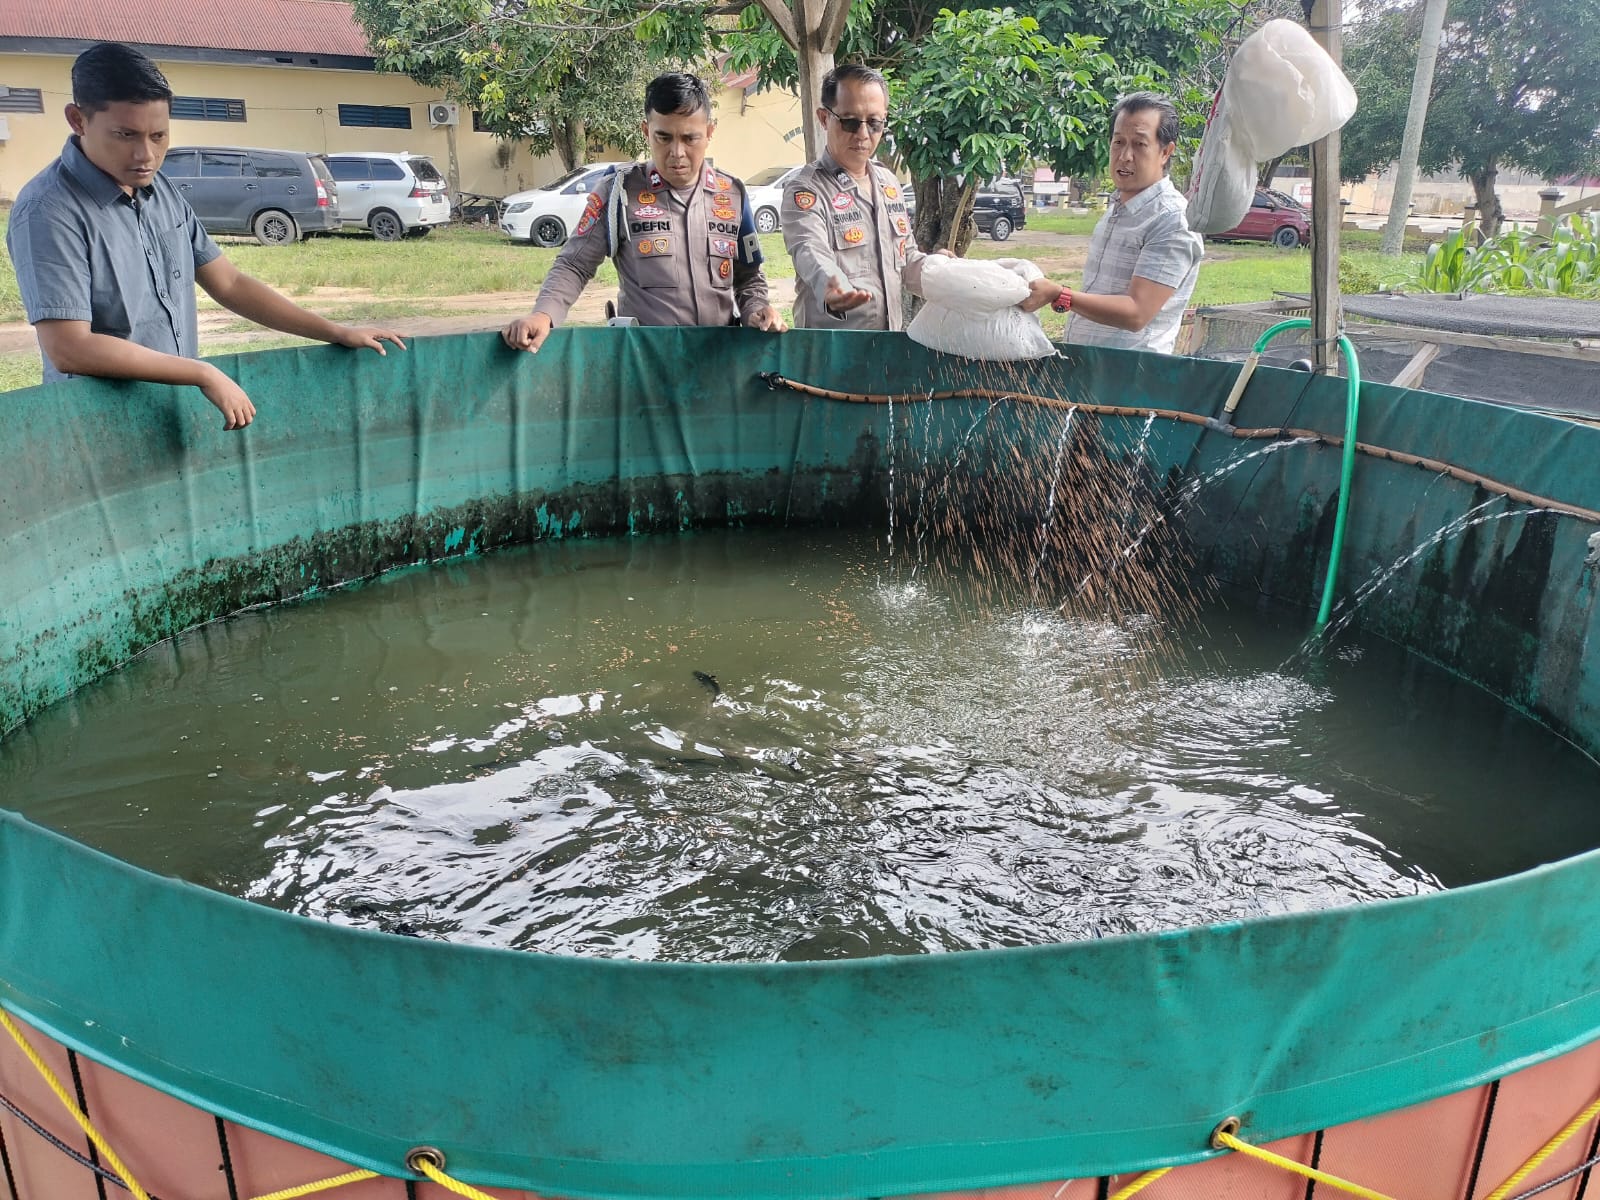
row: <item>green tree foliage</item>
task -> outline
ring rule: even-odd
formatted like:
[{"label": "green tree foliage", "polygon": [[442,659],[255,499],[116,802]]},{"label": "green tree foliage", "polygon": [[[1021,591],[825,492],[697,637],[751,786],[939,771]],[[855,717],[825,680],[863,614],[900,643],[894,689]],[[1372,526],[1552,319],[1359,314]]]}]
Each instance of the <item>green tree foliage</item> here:
[{"label": "green tree foliage", "polygon": [[978,183],[1046,161],[1063,174],[1093,173],[1104,160],[1104,118],[1109,102],[1099,88],[1119,77],[1112,57],[1100,49],[1100,38],[1068,34],[1061,45],[1044,38],[1034,17],[1016,15],[1011,9],[941,12],[929,32],[901,64],[890,89],[898,152],[917,184],[917,241],[924,246],[947,246],[961,253],[972,238],[972,202]]},{"label": "green tree foliage", "polygon": [[[1594,169],[1600,146],[1595,127],[1600,123],[1600,25],[1593,0],[1451,0],[1442,38],[1419,160],[1419,169],[1433,174],[1453,167],[1474,184],[1481,227],[1492,237],[1504,219],[1495,184],[1501,167],[1513,167],[1550,177]],[[1359,179],[1396,159],[1404,128],[1423,10],[1423,0],[1407,0],[1373,9],[1346,34],[1344,64],[1360,95],[1360,109],[1343,131],[1341,171],[1346,179]]]},{"label": "green tree foliage", "polygon": [[[1119,92],[1172,77],[1211,53],[1239,9],[1229,0],[1039,0],[1020,17],[1001,0],[983,0],[952,14],[941,0],[853,0],[837,59],[882,69],[892,82],[894,144],[913,178],[918,198],[917,239],[922,246],[964,249],[972,237],[971,204],[973,185],[993,176],[1001,164],[1014,169],[1041,160],[1078,177],[1102,175],[1107,160],[1109,107]],[[758,69],[763,86],[794,87],[799,75],[795,55],[758,7],[744,8],[735,30],[719,39],[732,69]],[[1203,107],[1194,130],[1204,123]]]},{"label": "green tree foliage", "polygon": [[611,146],[632,154],[643,149],[639,128],[644,83],[666,65],[661,54],[638,36],[640,9],[630,0],[601,0],[580,6],[564,0],[355,0],[354,9],[374,49],[379,69],[404,74],[477,112],[484,126],[508,139],[526,141],[535,154],[557,153],[569,169],[587,157],[591,148]]}]

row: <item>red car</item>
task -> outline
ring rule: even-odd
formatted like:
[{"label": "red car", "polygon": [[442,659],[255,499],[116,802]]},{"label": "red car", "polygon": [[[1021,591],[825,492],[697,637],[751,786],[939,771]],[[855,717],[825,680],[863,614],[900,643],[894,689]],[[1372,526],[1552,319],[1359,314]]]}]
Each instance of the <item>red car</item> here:
[{"label": "red car", "polygon": [[1283,248],[1293,248],[1308,244],[1310,240],[1310,225],[1308,213],[1288,195],[1270,189],[1258,188],[1249,211],[1241,222],[1233,229],[1215,236],[1220,239],[1268,241]]}]

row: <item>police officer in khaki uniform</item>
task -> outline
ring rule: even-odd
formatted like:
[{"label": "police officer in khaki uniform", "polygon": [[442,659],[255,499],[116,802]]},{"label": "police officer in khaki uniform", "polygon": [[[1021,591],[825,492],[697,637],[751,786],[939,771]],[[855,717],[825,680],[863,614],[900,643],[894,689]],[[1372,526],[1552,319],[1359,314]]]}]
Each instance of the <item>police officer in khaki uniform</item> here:
[{"label": "police officer in khaki uniform", "polygon": [[927,257],[916,247],[903,190],[893,174],[873,157],[887,125],[888,98],[882,74],[868,67],[849,65],[835,68],[824,77],[817,117],[826,134],[826,151],[786,183],[781,216],[783,235],[795,268],[797,294],[792,316],[797,327],[899,330],[905,325],[901,299],[902,286],[920,295],[921,262]]},{"label": "police officer in khaki uniform", "polygon": [[531,314],[507,325],[501,336],[510,348],[537,351],[609,254],[616,262],[620,283],[618,315],[644,325],[726,325],[734,322],[778,333],[786,327],[769,300],[759,240],[743,183],[704,162],[714,127],[709,93],[701,79],[682,73],[668,73],[653,79],[646,89],[643,128],[653,159],[613,175],[590,194],[583,216],[548,273]]}]

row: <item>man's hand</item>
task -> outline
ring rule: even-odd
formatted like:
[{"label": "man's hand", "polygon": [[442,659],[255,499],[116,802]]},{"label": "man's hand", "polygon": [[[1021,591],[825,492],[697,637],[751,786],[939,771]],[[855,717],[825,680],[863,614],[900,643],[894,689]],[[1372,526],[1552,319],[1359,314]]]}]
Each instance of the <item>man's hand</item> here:
[{"label": "man's hand", "polygon": [[225,417],[224,429],[229,431],[241,429],[250,424],[255,414],[255,407],[246,394],[235,382],[217,368],[205,364],[207,368],[203,382],[197,385],[205,396]]},{"label": "man's hand", "polygon": [[514,350],[524,350],[536,354],[552,330],[551,318],[545,313],[536,313],[529,316],[517,319],[506,326],[502,331],[502,338],[506,345]]},{"label": "man's hand", "polygon": [[1029,296],[1017,306],[1024,312],[1033,312],[1053,303],[1064,291],[1064,286],[1045,278],[1038,278],[1029,283]]},{"label": "man's hand", "polygon": [[757,310],[748,321],[747,325],[752,328],[773,333],[780,333],[786,331],[787,327],[776,307],[769,304]]},{"label": "man's hand", "polygon": [[372,327],[339,326],[334,339],[335,343],[350,348],[370,348],[375,350],[381,355],[387,355],[383,343],[389,342],[404,350],[405,344],[400,335],[390,330]]},{"label": "man's hand", "polygon": [[831,277],[823,298],[825,307],[830,313],[843,313],[859,307],[869,302],[872,298],[869,292],[857,289],[846,291],[836,276]]},{"label": "man's hand", "polygon": [[932,256],[940,256],[954,258],[957,257],[952,250],[944,247],[940,247],[932,252]]}]

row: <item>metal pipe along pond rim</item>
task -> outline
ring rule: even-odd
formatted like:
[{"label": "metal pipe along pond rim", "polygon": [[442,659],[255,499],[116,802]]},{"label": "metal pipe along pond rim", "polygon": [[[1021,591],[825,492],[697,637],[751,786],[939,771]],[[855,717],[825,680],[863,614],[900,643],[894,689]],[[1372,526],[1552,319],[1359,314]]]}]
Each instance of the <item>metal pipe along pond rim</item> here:
[{"label": "metal pipe along pond rim", "polygon": [[[821,399],[847,403],[904,404],[955,399],[1009,400],[1040,407],[1077,411],[1103,416],[1143,418],[1153,416],[1199,426],[1242,440],[1311,438],[1330,447],[1344,448],[1346,438],[1312,429],[1293,427],[1237,427],[1201,414],[1179,410],[1073,402],[1019,391],[977,388],[921,393],[853,393],[824,388],[792,380],[776,372],[764,372],[758,377],[773,390],[786,389]],[[1443,474],[1530,507],[1550,510],[1600,527],[1600,511],[1533,493],[1455,464],[1407,452],[1356,441],[1355,452]]]}]

